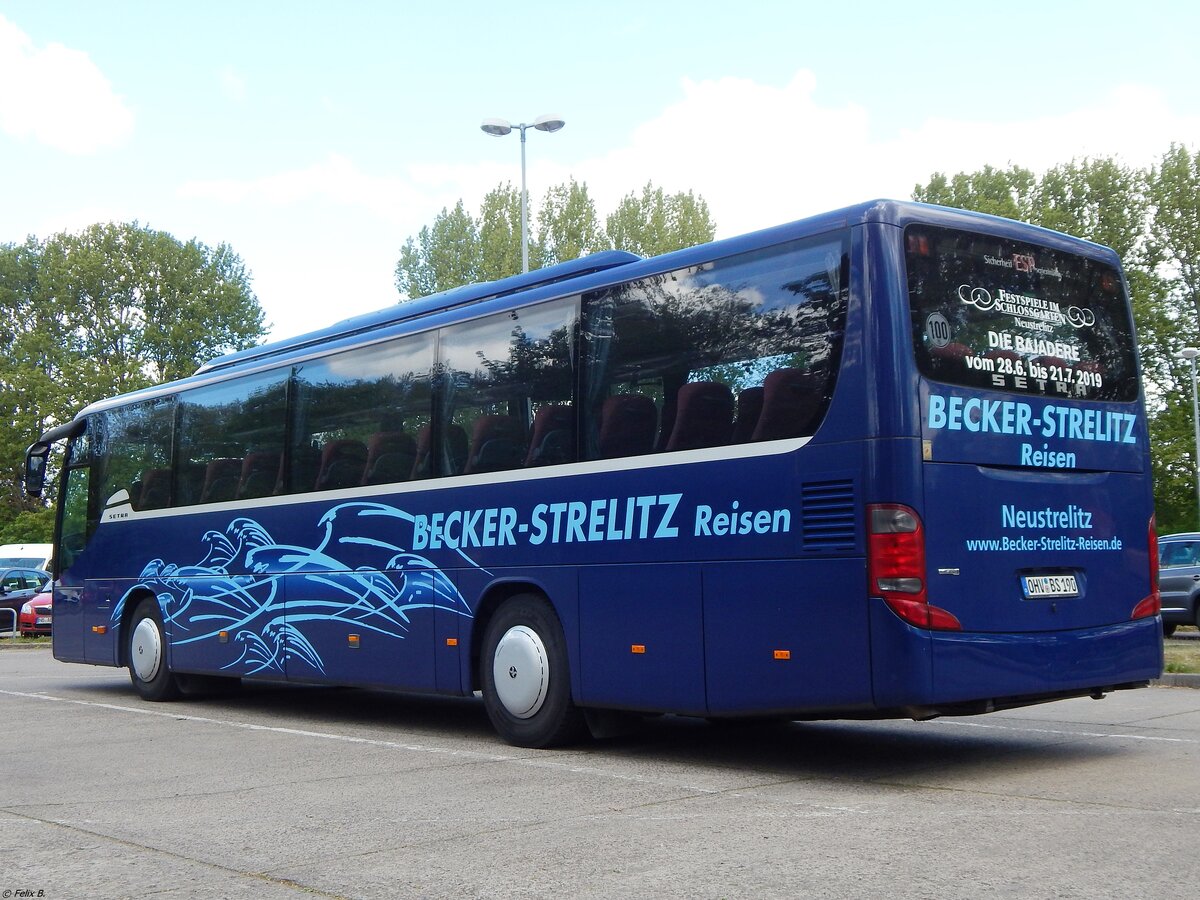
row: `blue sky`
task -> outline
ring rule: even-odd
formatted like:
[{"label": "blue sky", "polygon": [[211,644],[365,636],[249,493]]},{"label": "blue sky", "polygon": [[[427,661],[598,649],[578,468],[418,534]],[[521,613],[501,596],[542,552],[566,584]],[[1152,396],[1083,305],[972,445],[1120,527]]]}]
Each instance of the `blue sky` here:
[{"label": "blue sky", "polygon": [[519,142],[485,136],[477,126],[487,116],[525,122],[549,112],[566,119],[562,132],[529,135],[529,188],[535,204],[546,187],[573,177],[588,184],[602,216],[649,180],[669,190],[695,190],[708,201],[723,237],[877,196],[905,197],[931,174],[1013,163],[1039,170],[1083,156],[1117,156],[1131,165],[1149,165],[1174,142],[1200,150],[1198,7],[1180,2],[890,3],[724,2],[555,3],[211,2],[203,4],[0,0],[0,242],[17,242],[102,221],[133,221],[212,245],[227,241],[243,259],[277,338],[397,301],[392,275],[402,242],[460,197],[474,211],[485,192],[503,180],[519,181]]}]

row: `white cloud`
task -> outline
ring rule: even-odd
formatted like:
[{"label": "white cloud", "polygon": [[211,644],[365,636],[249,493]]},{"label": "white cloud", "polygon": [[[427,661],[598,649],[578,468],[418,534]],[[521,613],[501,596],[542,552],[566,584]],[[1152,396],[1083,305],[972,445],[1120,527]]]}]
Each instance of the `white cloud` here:
[{"label": "white cloud", "polygon": [[114,92],[108,80],[86,53],[54,42],[38,49],[29,36],[4,17],[0,15],[0,130],[14,137],[33,140],[69,154],[85,155],[123,143],[133,131],[134,114]]},{"label": "white cloud", "polygon": [[1149,166],[1174,142],[1200,146],[1200,119],[1176,114],[1157,90],[1129,85],[1084,106],[1003,124],[955,116],[928,117],[892,138],[874,137],[868,112],[856,104],[833,109],[815,101],[816,78],[802,70],[786,86],[772,87],[737,78],[682,83],[684,98],[636,130],[629,145],[579,167],[602,208],[612,208],[620,196],[650,180],[668,190],[694,190],[707,200],[723,235],[732,235],[875,197],[907,198],[916,183],[925,183],[933,172],[975,171],[987,163],[999,167],[1015,164],[1038,171],[1087,156],[1116,156],[1128,165]]},{"label": "white cloud", "polygon": [[212,199],[225,204],[264,204],[270,206],[285,206],[313,199],[320,199],[342,206],[361,207],[385,215],[412,197],[417,189],[412,181],[393,176],[371,176],[361,171],[347,156],[331,153],[324,161],[302,168],[272,174],[252,179],[223,179],[190,181],[180,186],[178,194],[185,199]]},{"label": "white cloud", "polygon": [[242,75],[231,66],[225,66],[218,73],[218,78],[222,93],[229,99],[237,103],[241,103],[245,101],[247,94],[247,87],[246,82]]},{"label": "white cloud", "polygon": [[[721,236],[730,236],[876,197],[905,198],[936,171],[951,173],[1013,163],[1038,171],[1085,156],[1116,156],[1129,165],[1150,165],[1174,142],[1200,147],[1200,119],[1175,114],[1158,91],[1131,85],[1056,115],[1032,115],[1024,121],[990,122],[964,115],[930,116],[893,135],[876,135],[868,110],[856,104],[824,105],[816,99],[816,77],[802,70],[781,87],[735,78],[681,82],[681,98],[633,131],[627,144],[569,167],[556,161],[548,142],[531,159],[528,172],[534,212],[543,188],[573,178],[586,182],[602,217],[614,209],[621,197],[650,181],[668,191],[693,190],[708,202]],[[393,174],[366,173],[348,156],[332,154],[314,165],[252,179],[193,181],[181,187],[180,196],[198,202],[213,201],[278,221],[280,233],[303,224],[328,264],[310,257],[297,269],[295,247],[274,248],[265,239],[236,245],[256,274],[256,289],[281,337],[334,320],[372,295],[383,304],[393,299],[392,274],[401,243],[461,197],[475,213],[484,194],[501,182],[519,180],[516,161],[489,160],[475,165],[413,164]]]}]

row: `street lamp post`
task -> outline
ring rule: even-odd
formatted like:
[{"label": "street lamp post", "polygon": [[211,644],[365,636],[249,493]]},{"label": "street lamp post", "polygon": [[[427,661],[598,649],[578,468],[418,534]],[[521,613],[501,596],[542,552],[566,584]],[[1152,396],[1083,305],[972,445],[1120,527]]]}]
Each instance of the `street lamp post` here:
[{"label": "street lamp post", "polygon": [[480,127],[485,133],[495,136],[506,136],[515,128],[519,129],[521,148],[521,228],[522,272],[528,272],[528,223],[526,177],[526,130],[531,127],[537,130],[552,133],[564,127],[565,121],[558,115],[541,115],[531,123],[521,123],[514,126],[504,119],[489,118],[484,120]]},{"label": "street lamp post", "polygon": [[1189,362],[1190,368],[1193,408],[1194,444],[1196,459],[1197,511],[1200,518],[1200,401],[1197,397],[1197,374],[1196,359],[1200,354],[1200,350],[1190,347],[1182,350],[1179,354]]}]

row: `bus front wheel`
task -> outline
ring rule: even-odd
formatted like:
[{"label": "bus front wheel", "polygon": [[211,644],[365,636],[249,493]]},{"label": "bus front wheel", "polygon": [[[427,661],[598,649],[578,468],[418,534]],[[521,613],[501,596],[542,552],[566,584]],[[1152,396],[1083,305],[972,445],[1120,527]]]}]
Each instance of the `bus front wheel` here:
[{"label": "bus front wheel", "polygon": [[540,596],[526,594],[516,596],[505,602],[489,623],[485,632],[481,665],[482,692],[488,716],[498,733],[508,742],[521,747],[542,748],[567,743],[582,736],[585,726],[584,716],[571,699],[569,668],[565,639],[558,618],[549,603]]},{"label": "bus front wheel", "polygon": [[166,660],[166,640],[157,601],[147,596],[138,606],[130,623],[127,648],[127,658],[131,680],[136,691],[143,699],[154,701],[170,700],[180,696],[177,678],[169,671]]}]

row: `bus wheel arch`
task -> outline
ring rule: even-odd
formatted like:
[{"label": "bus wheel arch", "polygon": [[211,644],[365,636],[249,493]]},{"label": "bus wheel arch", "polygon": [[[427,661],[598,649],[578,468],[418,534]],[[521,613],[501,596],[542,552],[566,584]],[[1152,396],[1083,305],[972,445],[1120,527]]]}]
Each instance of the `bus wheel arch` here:
[{"label": "bus wheel arch", "polygon": [[485,590],[476,607],[472,620],[470,647],[470,682],[472,691],[479,691],[482,687],[482,660],[484,640],[490,622],[500,608],[512,598],[522,595],[534,595],[549,603],[545,591],[535,584],[523,581],[510,581],[493,584]]},{"label": "bus wheel arch", "polygon": [[163,701],[177,698],[180,694],[179,681],[167,664],[167,639],[161,611],[157,598],[148,592],[131,595],[127,600],[127,609],[122,621],[122,660],[129,670],[131,682],[141,698],[152,701]]},{"label": "bus wheel arch", "polygon": [[518,746],[542,748],[568,743],[584,736],[586,725],[582,710],[575,705],[571,693],[569,662],[564,631],[554,608],[542,592],[519,590],[502,593],[479,630],[482,634],[477,672],[488,716],[496,730],[505,740]]},{"label": "bus wheel arch", "polygon": [[154,599],[154,594],[147,589],[143,588],[134,591],[125,597],[121,619],[119,623],[119,637],[117,649],[117,664],[121,667],[129,667],[129,641],[128,637],[133,626],[134,617],[145,599]]}]

